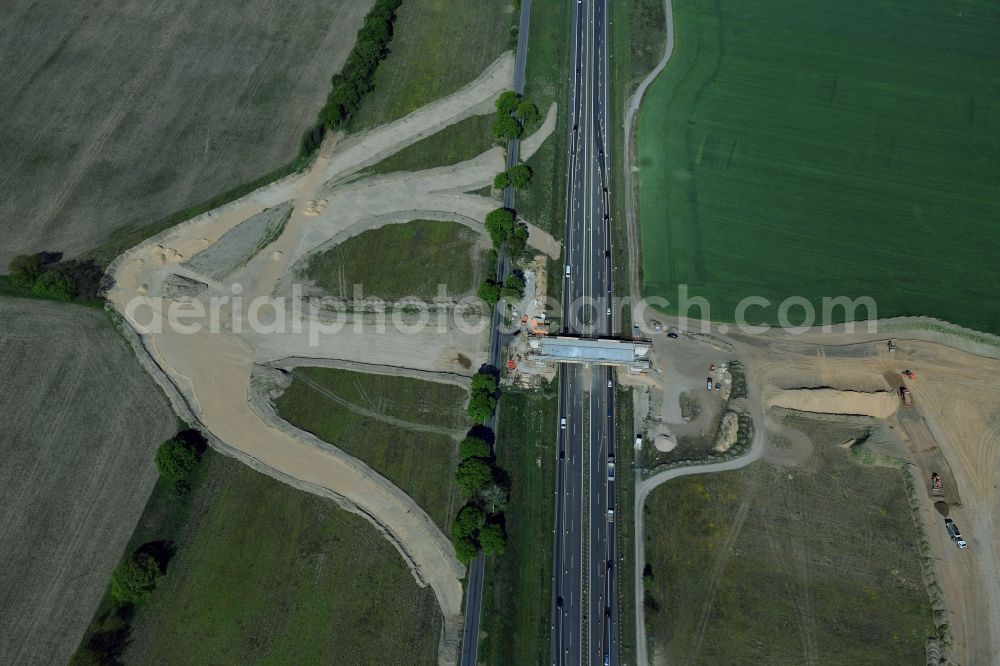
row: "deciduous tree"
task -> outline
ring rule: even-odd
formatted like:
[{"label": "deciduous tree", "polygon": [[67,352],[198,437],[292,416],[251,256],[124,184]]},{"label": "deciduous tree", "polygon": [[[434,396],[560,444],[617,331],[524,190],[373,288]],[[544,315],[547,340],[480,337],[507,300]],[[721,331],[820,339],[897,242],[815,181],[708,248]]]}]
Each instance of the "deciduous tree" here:
[{"label": "deciduous tree", "polygon": [[508,115],[502,115],[497,118],[492,127],[492,132],[497,139],[508,140],[519,138],[523,130],[518,120]]},{"label": "deciduous tree", "polygon": [[455,479],[457,483],[469,497],[475,496],[489,485],[493,478],[493,471],[489,461],[483,458],[468,458],[460,463],[455,474]]},{"label": "deciduous tree", "polygon": [[523,189],[530,181],[533,174],[532,170],[526,164],[519,164],[510,168],[507,172],[510,182],[516,189]]},{"label": "deciduous tree", "polygon": [[534,103],[526,100],[521,100],[517,106],[516,112],[525,126],[534,126],[538,121],[540,116],[538,108]]},{"label": "deciduous tree", "polygon": [[136,604],[144,601],[155,587],[158,579],[162,573],[158,563],[151,555],[144,553],[135,553],[119,565],[112,575],[110,583],[110,592],[112,597],[121,603],[128,604]]},{"label": "deciduous tree", "polygon": [[488,555],[504,555],[506,544],[506,535],[502,526],[496,523],[491,523],[483,526],[480,530],[479,539],[484,552]]},{"label": "deciduous tree", "polygon": [[508,116],[517,110],[521,97],[514,91],[509,90],[501,93],[496,102],[497,113],[503,116]]},{"label": "deciduous tree", "polygon": [[480,438],[469,436],[464,439],[460,444],[460,455],[464,458],[476,457],[487,458],[491,456],[491,449],[489,443]]}]

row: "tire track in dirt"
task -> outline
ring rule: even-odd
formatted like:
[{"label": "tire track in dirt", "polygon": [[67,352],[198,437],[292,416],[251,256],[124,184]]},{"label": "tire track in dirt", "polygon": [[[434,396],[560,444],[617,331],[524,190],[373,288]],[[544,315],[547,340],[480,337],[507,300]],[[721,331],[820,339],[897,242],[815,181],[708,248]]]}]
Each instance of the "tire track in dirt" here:
[{"label": "tire track in dirt", "polygon": [[702,607],[697,626],[695,641],[688,662],[694,664],[702,649],[711,613],[722,575],[732,556],[733,547],[745,523],[751,505],[752,497],[752,492],[751,496],[745,497],[737,510],[734,520],[719,551],[712,568],[709,578],[706,597]]},{"label": "tire track in dirt", "polygon": [[[811,666],[817,663],[816,635],[815,620],[808,592],[792,585],[788,577],[782,576],[782,584],[788,596],[794,603],[793,608],[799,627],[799,637],[802,643],[803,663]],[[796,568],[800,576],[805,577],[804,565],[805,549],[800,539],[793,538],[790,545],[794,551],[790,556],[789,549],[777,541],[770,505],[762,512],[765,522],[763,533],[770,549],[775,559],[784,562],[785,566]],[[787,493],[779,485],[780,501],[784,506],[784,512],[789,515],[795,509],[789,505]]]}]

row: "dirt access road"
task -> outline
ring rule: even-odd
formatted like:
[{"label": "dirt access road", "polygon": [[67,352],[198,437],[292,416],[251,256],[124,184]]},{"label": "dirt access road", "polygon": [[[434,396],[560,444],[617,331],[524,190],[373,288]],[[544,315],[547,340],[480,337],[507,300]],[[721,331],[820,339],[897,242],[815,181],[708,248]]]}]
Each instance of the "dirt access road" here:
[{"label": "dirt access road", "polygon": [[[468,115],[492,110],[495,98],[512,84],[514,58],[508,52],[466,87],[395,122],[334,144],[327,142],[309,173],[283,180],[150,239],[117,259],[109,272],[115,283],[106,296],[141,337],[141,343],[182,413],[186,411],[219,441],[215,443],[256,467],[303,488],[339,499],[346,507],[369,518],[394,543],[420,584],[432,587],[445,618],[444,646],[458,646],[464,568],[455,557],[451,542],[411,498],[359,460],[277,418],[265,399],[270,375],[261,364],[279,367],[289,358],[343,361],[398,368],[422,374],[439,373],[446,382],[472,373],[487,359],[487,330],[461,327],[451,320],[418,330],[406,312],[395,322],[387,316],[384,328],[371,313],[311,309],[298,299],[274,300],[273,295],[293,296],[296,267],[311,254],[374,227],[434,215],[460,221],[485,235],[482,220],[496,202],[471,193],[488,185],[504,166],[503,152],[495,148],[461,164],[419,172],[366,176],[363,168]],[[183,300],[210,313],[217,302],[217,331],[185,332],[175,325],[147,326],[157,315],[170,324],[182,323],[174,307]],[[263,225],[256,234],[248,233],[263,212],[292,203],[291,214],[274,239]],[[188,260],[207,250],[233,264],[227,275],[206,277]],[[531,242],[550,252],[559,248],[555,241],[533,228]],[[261,308],[263,326],[250,326],[254,299],[272,299]],[[455,650],[441,649],[441,662],[453,661]]]},{"label": "dirt access road", "polygon": [[[707,335],[685,335],[678,341],[651,332],[658,366],[684,365],[695,354],[704,354],[704,359],[735,358],[745,365],[750,383],[750,409],[758,428],[749,455],[722,465],[674,470],[637,482],[636,521],[642,521],[641,504],[653,486],[680,475],[734,469],[767,455],[783,458],[782,464],[795,464],[796,449],[778,451],[767,443],[774,436],[797,439],[781,429],[772,409],[780,405],[830,414],[864,414],[881,419],[905,444],[913,466],[923,526],[930,543],[947,622],[955,639],[949,657],[962,664],[1000,663],[1000,546],[991,537],[1000,525],[1000,467],[1000,382],[1000,339],[991,348],[986,337],[942,324],[930,328],[924,320],[913,319],[908,333],[904,319],[887,323],[898,348],[890,354],[884,333],[809,332],[799,336],[776,334],[765,336],[722,335],[715,329]],[[947,508],[962,530],[970,546],[960,552],[948,538],[928,488],[933,471],[945,480]],[[903,409],[899,400],[887,414],[887,398],[905,384],[913,394],[914,408]],[[671,374],[673,382],[689,383],[673,391],[703,389],[704,375],[692,372],[687,376]],[[821,401],[812,396],[798,403],[800,393],[829,388]],[[641,657],[645,646],[640,604],[637,631]],[[916,378],[906,379],[899,373],[909,368]],[[642,544],[637,542],[637,558],[642,558]],[[637,577],[636,592],[641,595],[641,579]],[[668,325],[677,323],[663,316]]]}]

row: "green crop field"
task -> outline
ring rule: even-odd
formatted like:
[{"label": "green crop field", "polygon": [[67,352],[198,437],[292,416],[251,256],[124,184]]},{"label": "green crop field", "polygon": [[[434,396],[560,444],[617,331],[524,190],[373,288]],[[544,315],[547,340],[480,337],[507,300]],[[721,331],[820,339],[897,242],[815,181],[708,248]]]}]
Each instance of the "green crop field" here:
[{"label": "green crop field", "polygon": [[[407,296],[430,300],[438,295],[438,284],[446,285],[448,296],[468,294],[481,281],[484,268],[479,245],[479,234],[465,226],[454,222],[426,220],[417,220],[402,224],[394,224],[366,231],[310,259],[305,275],[329,295],[340,298],[352,298],[355,284],[362,285],[363,295],[396,301]],[[393,270],[385,270],[385,266],[392,266]]]},{"label": "green crop field", "polygon": [[[1000,211],[1000,4],[989,0],[874,2],[867,0],[696,0],[674,4],[676,45],[670,65],[648,90],[639,122],[640,205],[645,293],[676,301],[679,283],[710,299],[713,320],[732,320],[738,300],[756,294],[776,302],[794,294],[816,302],[823,296],[871,296],[878,302],[878,315],[930,315],[982,330],[1000,333],[999,262],[995,259]],[[752,309],[751,321],[776,320],[776,305],[766,310]]]},{"label": "green crop field", "polygon": [[[468,426],[464,406],[467,393],[461,387],[401,377],[377,375],[327,368],[297,368],[291,385],[276,402],[279,416],[365,462],[413,498],[439,526],[446,529],[463,500],[452,478],[459,459],[456,437],[463,436]],[[437,427],[441,432],[419,432],[406,427],[407,422]],[[401,423],[384,419],[399,419]]]},{"label": "green crop field", "polygon": [[660,655],[668,663],[701,664],[923,664],[925,639],[936,634],[919,564],[918,533],[911,514],[900,470],[862,466],[837,444],[857,434],[857,428],[792,418],[788,423],[808,436],[816,447],[803,469],[776,467],[760,461],[741,471],[682,478],[668,482],[651,493],[644,508],[646,541],[645,612],[650,654]]},{"label": "green crop field", "polygon": [[[209,450],[199,467],[191,493],[180,498],[161,481],[149,501],[127,552],[148,541],[166,540],[174,544],[175,553],[150,599],[131,615],[131,629],[121,647],[121,663],[169,664],[310,663],[374,664],[435,662],[441,618],[430,588],[419,588],[395,548],[365,519],[344,511],[331,501],[295,489]],[[122,619],[109,614],[106,600],[90,629],[108,631],[120,626]]]}]

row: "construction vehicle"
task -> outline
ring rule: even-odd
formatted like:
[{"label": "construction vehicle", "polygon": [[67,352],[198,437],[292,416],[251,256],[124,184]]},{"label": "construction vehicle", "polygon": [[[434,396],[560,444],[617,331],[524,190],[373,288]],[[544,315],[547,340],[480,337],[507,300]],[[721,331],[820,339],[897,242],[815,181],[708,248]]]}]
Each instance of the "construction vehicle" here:
[{"label": "construction vehicle", "polygon": [[962,536],[957,526],[951,518],[945,518],[945,525],[950,537],[955,543],[959,549],[963,549],[967,547],[967,543]]},{"label": "construction vehicle", "polygon": [[902,376],[907,378],[911,380],[916,379],[916,375],[912,370],[908,369],[904,369],[901,373]]},{"label": "construction vehicle", "polygon": [[913,402],[911,394],[909,390],[904,386],[899,388],[899,394],[905,408],[910,408],[913,406]]},{"label": "construction vehicle", "polygon": [[944,496],[942,481],[939,475],[936,472],[931,475],[932,486],[931,489],[931,495],[938,497]]},{"label": "construction vehicle", "polygon": [[888,350],[891,354],[892,353],[896,351],[896,347],[895,340],[893,339],[889,339],[888,344]]},{"label": "construction vehicle", "polygon": [[708,376],[707,381],[707,388],[708,392],[713,390],[714,382],[712,378]]}]

